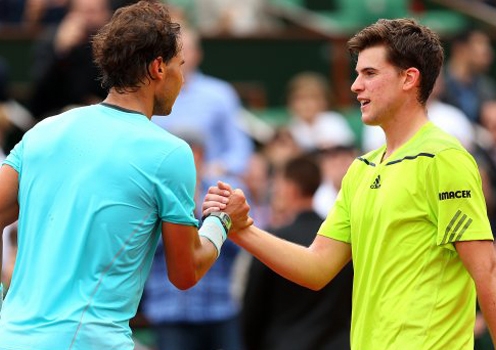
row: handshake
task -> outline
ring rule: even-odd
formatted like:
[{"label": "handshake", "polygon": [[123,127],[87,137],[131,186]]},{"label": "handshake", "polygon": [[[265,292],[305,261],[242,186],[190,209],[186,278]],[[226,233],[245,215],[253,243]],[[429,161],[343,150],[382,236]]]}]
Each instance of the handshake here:
[{"label": "handshake", "polygon": [[242,190],[238,189],[233,190],[229,184],[219,181],[217,186],[211,186],[206,195],[202,207],[202,214],[204,217],[214,212],[225,212],[231,218],[232,224],[229,231],[230,234],[235,234],[252,225],[254,220],[249,215],[250,207]]}]

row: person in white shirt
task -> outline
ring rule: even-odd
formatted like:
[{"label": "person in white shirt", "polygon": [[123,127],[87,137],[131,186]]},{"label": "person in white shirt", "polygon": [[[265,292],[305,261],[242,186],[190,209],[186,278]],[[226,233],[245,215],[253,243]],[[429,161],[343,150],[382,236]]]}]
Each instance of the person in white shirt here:
[{"label": "person in white shirt", "polygon": [[310,152],[339,145],[352,145],[355,141],[355,136],[345,117],[339,113],[330,110],[331,106],[330,101],[331,93],[326,79],[318,73],[310,72],[302,72],[293,77],[288,85],[287,92],[287,107],[290,114],[289,129],[293,137],[301,148],[305,151]]}]

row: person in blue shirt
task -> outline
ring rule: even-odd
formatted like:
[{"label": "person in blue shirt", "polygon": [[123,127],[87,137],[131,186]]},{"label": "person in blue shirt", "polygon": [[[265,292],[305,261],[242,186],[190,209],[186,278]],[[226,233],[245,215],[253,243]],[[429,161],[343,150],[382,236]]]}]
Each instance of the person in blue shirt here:
[{"label": "person in blue shirt", "polygon": [[444,88],[440,96],[440,100],[444,102],[452,105],[460,109],[472,123],[480,123],[480,114],[482,105],[487,101],[496,98],[496,82],[488,72],[494,61],[494,53],[491,43],[491,38],[486,32],[480,29],[475,27],[468,28],[451,39],[450,44],[450,54],[443,71],[444,79]]},{"label": "person in blue shirt", "polygon": [[[184,59],[181,47],[180,26],[172,22],[166,7],[158,1],[151,0],[120,8],[92,40],[95,63],[101,69],[103,86],[110,91],[103,103],[73,109],[59,115],[47,118],[28,131],[7,157],[0,169],[0,230],[18,219],[18,252],[11,284],[0,314],[0,350],[53,350],[134,349],[128,320],[136,313],[158,241],[162,240],[168,267],[168,278],[179,289],[188,289],[200,280],[216,260],[230,227],[230,218],[249,224],[248,207],[240,202],[227,216],[217,212],[207,217],[200,228],[193,214],[196,179],[192,152],[187,143],[158,127],[150,121],[151,115],[168,115],[183,84],[182,66]],[[231,227],[238,231],[240,225]]]}]

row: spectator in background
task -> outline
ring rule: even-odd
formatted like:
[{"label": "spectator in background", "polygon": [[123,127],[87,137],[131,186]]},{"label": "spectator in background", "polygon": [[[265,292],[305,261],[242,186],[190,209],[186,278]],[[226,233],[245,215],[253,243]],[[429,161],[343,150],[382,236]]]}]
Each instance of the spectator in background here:
[{"label": "spectator in background", "polygon": [[3,153],[8,154],[15,144],[21,139],[22,135],[34,125],[36,121],[25,107],[15,99],[11,97],[9,90],[9,68],[5,60],[0,56],[0,109],[2,114],[0,136],[0,146]]},{"label": "spectator in background", "polygon": [[[313,291],[289,281],[278,275],[256,259],[252,259],[243,301],[242,322],[245,342],[248,350],[285,350],[289,349],[308,350],[350,350],[350,333],[352,282],[352,268],[350,264],[330,283],[320,291]],[[321,183],[321,173],[318,164],[307,156],[301,156],[288,161],[282,170],[281,183],[274,195],[282,198],[288,208],[292,213],[293,220],[287,221],[285,225],[273,231],[275,235],[286,240],[307,246],[311,244],[323,220],[312,208],[313,195]]]},{"label": "spectator in background", "polygon": [[93,34],[110,19],[112,13],[109,0],[71,0],[69,10],[59,25],[49,27],[35,47],[35,54],[33,68],[33,94],[29,103],[29,107],[34,117],[40,120],[49,115],[60,111],[69,105],[86,105],[100,102],[106,96],[106,92],[101,86],[98,76],[98,71],[93,62],[90,41]]},{"label": "spectator in background", "polygon": [[277,191],[281,183],[281,173],[288,161],[297,156],[305,154],[305,152],[295,140],[290,130],[285,126],[281,126],[276,129],[273,136],[262,147],[261,151],[268,161],[270,167],[271,185],[271,189],[269,193],[269,221],[263,226],[275,228],[286,225],[287,221],[293,219],[283,198],[272,194]]},{"label": "spectator in background", "polygon": [[[164,258],[164,246],[160,243],[154,256],[151,272],[145,286],[145,291],[141,306],[143,314],[151,325],[156,337],[158,350],[241,350],[242,346],[239,319],[240,305],[231,292],[233,280],[233,272],[234,262],[240,249],[232,242],[226,241],[222,248],[222,253],[209,271],[197,285],[185,291],[177,289],[167,278],[167,267]],[[195,196],[197,204],[196,209],[201,210],[202,201],[208,189],[208,185],[201,176],[204,163],[205,140],[203,135],[193,130],[182,129],[177,131],[176,135],[186,141],[192,147],[197,173],[197,184]],[[196,212],[197,218],[201,219],[201,212]]]},{"label": "spectator in background", "polygon": [[243,183],[246,189],[246,194],[250,201],[250,207],[251,215],[261,227],[265,227],[269,226],[271,213],[270,206],[272,175],[272,171],[270,162],[267,156],[262,151],[257,151],[252,154],[249,160],[248,166],[243,176]]},{"label": "spectator in background", "polygon": [[489,100],[484,103],[481,109],[481,116],[480,121],[481,127],[476,128],[477,134],[477,146],[475,156],[480,169],[483,182],[483,188],[486,199],[489,218],[494,231],[496,228],[496,144],[496,100]]},{"label": "spectator in background", "polygon": [[494,80],[486,74],[493,61],[494,55],[489,36],[481,30],[471,28],[454,37],[451,42],[450,54],[444,70],[445,82],[445,87],[443,92],[440,97],[442,101],[454,105],[463,111],[470,121],[475,122],[479,122],[480,109],[483,102],[489,99],[496,98],[496,84]]},{"label": "spectator in background", "polygon": [[492,100],[489,100],[484,103],[481,109],[481,114],[480,123],[483,128],[482,141],[479,137],[479,141],[481,141],[484,147],[487,151],[493,163],[496,164],[496,99]]},{"label": "spectator in background", "polygon": [[264,144],[263,144],[261,152],[267,157],[272,171],[276,171],[282,167],[288,160],[304,152],[294,138],[293,135],[286,126],[281,126],[276,129],[273,136]]},{"label": "spectator in background", "polygon": [[23,17],[23,13],[25,5],[25,0],[0,0],[0,25],[5,24],[18,24],[22,23]]},{"label": "spectator in background", "polygon": [[183,49],[185,60],[183,68],[185,83],[177,99],[170,117],[154,116],[152,121],[174,134],[176,130],[182,130],[193,127],[198,132],[205,136],[205,160],[203,177],[206,182],[214,184],[220,179],[229,179],[239,185],[243,184],[241,178],[247,167],[248,161],[253,151],[253,142],[249,137],[240,127],[239,121],[241,108],[241,102],[234,88],[228,82],[203,74],[199,69],[202,58],[199,35],[191,28],[183,27],[182,34]]},{"label": "spectator in background", "polygon": [[353,146],[335,146],[321,150],[318,155],[320,167],[322,172],[322,181],[313,198],[313,209],[323,218],[325,218],[334,204],[338,193],[341,188],[341,182],[349,167],[359,154],[358,149]]},{"label": "spectator in background", "polygon": [[25,0],[25,4],[23,14],[23,23],[31,27],[35,27],[41,25],[59,24],[66,14],[71,0]]},{"label": "spectator in background", "polygon": [[311,72],[302,72],[293,77],[290,81],[287,88],[287,105],[290,115],[289,129],[297,144],[305,151],[310,152],[321,148],[325,148],[343,144],[352,145],[355,140],[355,136],[347,121],[344,116],[336,112],[330,111],[330,102],[331,92],[327,81],[324,77],[317,73]]},{"label": "spectator in background", "polygon": [[208,34],[220,34],[243,35],[251,34],[259,32],[265,32],[276,27],[277,23],[265,12],[265,4],[266,0],[195,0],[195,23],[201,33]]},{"label": "spectator in background", "polygon": [[[25,4],[23,14],[23,24],[36,27],[36,26],[43,25],[59,24],[67,13],[70,3],[74,0],[25,0]],[[137,2],[139,0],[109,0],[113,11],[121,7],[132,4]]]}]

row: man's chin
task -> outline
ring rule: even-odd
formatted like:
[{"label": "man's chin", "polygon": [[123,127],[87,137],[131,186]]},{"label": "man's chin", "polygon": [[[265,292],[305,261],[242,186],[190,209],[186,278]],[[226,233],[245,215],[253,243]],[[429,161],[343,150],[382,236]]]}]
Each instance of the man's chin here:
[{"label": "man's chin", "polygon": [[362,114],[361,119],[363,124],[370,126],[378,126],[379,124],[379,122],[375,119],[377,118],[372,118],[368,115],[364,114]]},{"label": "man's chin", "polygon": [[169,108],[169,110],[165,110],[161,109],[159,110],[155,110],[153,114],[153,115],[158,116],[164,117],[170,115],[171,111]]}]

